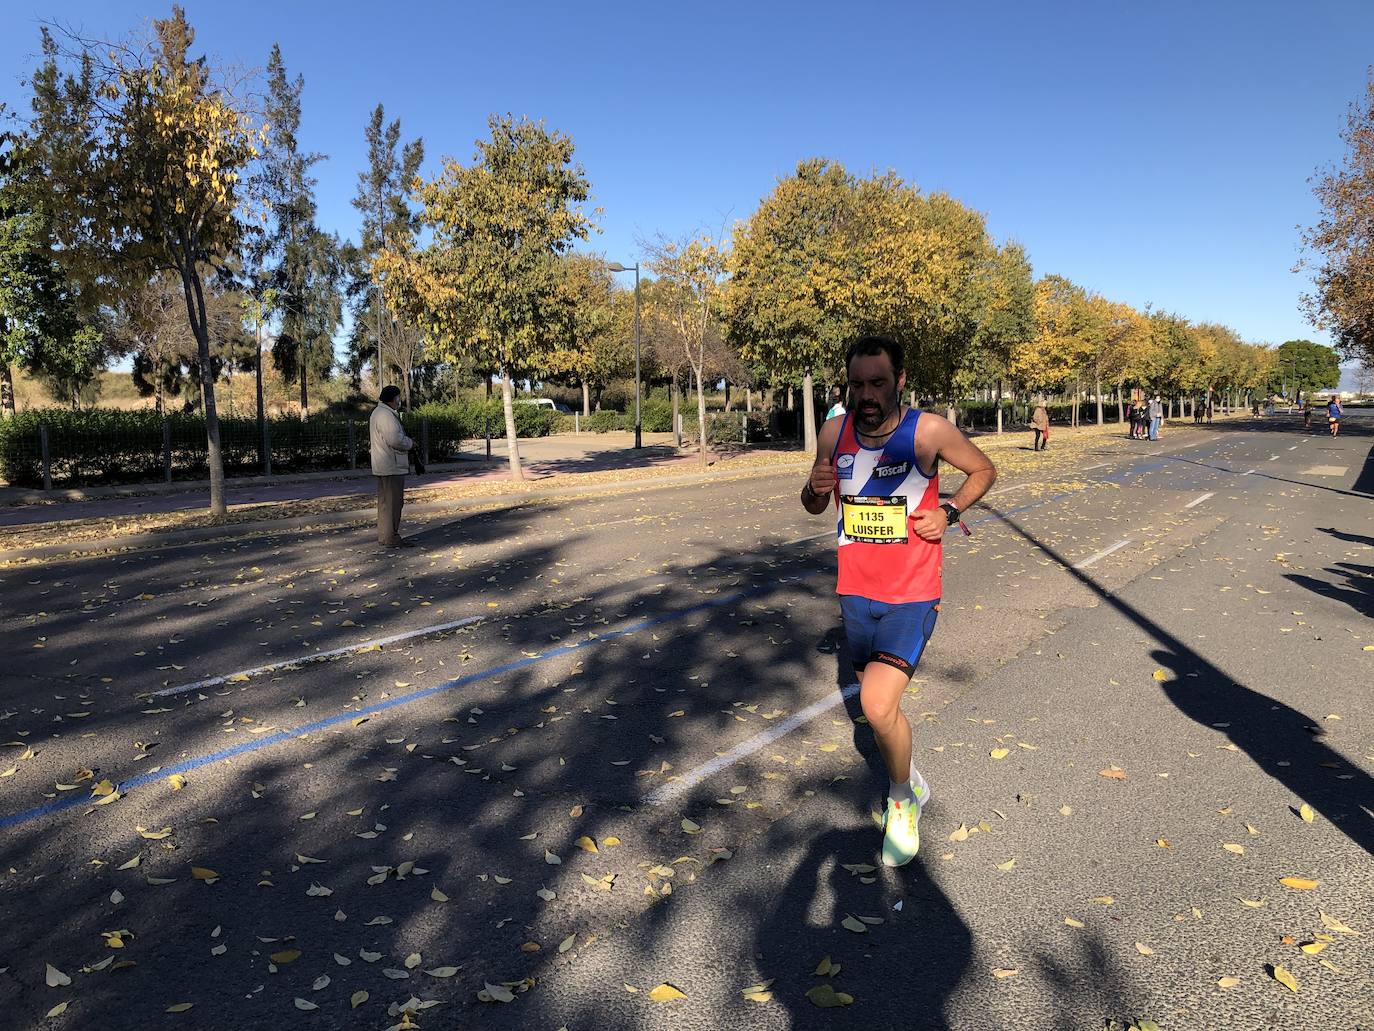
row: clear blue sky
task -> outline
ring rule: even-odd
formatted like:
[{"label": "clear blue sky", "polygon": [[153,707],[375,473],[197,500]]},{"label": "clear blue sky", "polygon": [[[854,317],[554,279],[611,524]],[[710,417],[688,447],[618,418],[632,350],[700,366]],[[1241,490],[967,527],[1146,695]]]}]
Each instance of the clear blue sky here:
[{"label": "clear blue sky", "polygon": [[[1338,133],[1374,59],[1374,4],[1350,2],[983,3],[907,2],[682,4],[420,3],[187,0],[199,47],[224,62],[261,67],[276,40],[291,72],[305,75],[303,142],[331,158],[318,168],[321,226],[356,237],[358,217],[349,204],[364,157],[363,124],[378,101],[402,121],[405,138],[424,136],[429,174],[444,154],[467,161],[491,111],[532,115],[573,136],[604,216],[591,246],[628,265],[637,259],[639,238],[718,228],[748,216],[775,181],[807,156],[831,156],[857,172],[892,169],[924,190],[944,190],[986,214],[993,235],[1025,244],[1038,274],[1057,272],[1115,299],[1229,324],[1251,342],[1325,338],[1306,323],[1297,306],[1306,278],[1290,271],[1298,255],[1298,230],[1317,215],[1307,178],[1342,154]],[[140,0],[6,0],[0,15],[0,100],[24,106],[19,77],[32,66],[40,19],[57,19],[96,35],[121,34],[171,9]]]}]

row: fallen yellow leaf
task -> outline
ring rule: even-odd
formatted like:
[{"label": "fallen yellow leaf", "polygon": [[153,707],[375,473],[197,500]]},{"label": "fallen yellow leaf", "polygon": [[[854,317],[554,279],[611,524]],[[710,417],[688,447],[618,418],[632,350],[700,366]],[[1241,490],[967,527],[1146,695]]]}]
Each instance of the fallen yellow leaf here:
[{"label": "fallen yellow leaf", "polygon": [[1316,888],[1321,884],[1319,880],[1297,877],[1284,877],[1279,879],[1279,883],[1287,887],[1298,890],[1311,890]]},{"label": "fallen yellow leaf", "polygon": [[665,982],[650,990],[649,997],[651,1001],[662,1003],[687,998],[686,994],[674,986]]},{"label": "fallen yellow leaf", "polygon": [[1003,979],[1015,976],[1019,974],[1019,968],[996,968],[991,972],[995,978]]},{"label": "fallen yellow leaf", "polygon": [[1009,753],[1009,749],[1004,747],[999,747],[991,750],[989,754],[993,760],[1000,760],[1006,757]]},{"label": "fallen yellow leaf", "polygon": [[1240,982],[1239,978],[1231,976],[1224,976],[1216,982],[1217,986],[1224,989],[1228,989],[1237,986]]},{"label": "fallen yellow leaf", "polygon": [[1292,974],[1282,966],[1276,965],[1270,969],[1271,976],[1277,981],[1282,984],[1294,993],[1298,993],[1298,984]]},{"label": "fallen yellow leaf", "polygon": [[820,1008],[832,1008],[850,1005],[854,1001],[852,996],[846,993],[838,992],[827,982],[813,987],[806,992],[806,996],[811,1003]]}]

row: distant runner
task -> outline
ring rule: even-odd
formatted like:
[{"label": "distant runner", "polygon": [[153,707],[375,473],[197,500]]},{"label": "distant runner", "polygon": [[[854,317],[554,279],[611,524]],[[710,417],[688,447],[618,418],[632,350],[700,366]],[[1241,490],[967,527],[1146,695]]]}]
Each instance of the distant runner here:
[{"label": "distant runner", "polygon": [[830,397],[831,405],[826,414],[826,420],[845,414],[846,410],[843,401],[841,388],[837,386],[832,388]]},{"label": "distant runner", "polygon": [[1327,413],[1331,436],[1338,437],[1340,425],[1343,413],[1338,397],[1332,396],[1327,406]]},{"label": "distant runner", "polygon": [[[860,704],[874,734],[890,779],[881,860],[887,866],[904,866],[918,853],[920,808],[930,799],[930,788],[914,764],[911,727],[899,704],[936,622],[942,590],[942,535],[992,486],[997,474],[990,460],[945,418],[903,406],[900,399],[905,386],[903,346],[884,337],[866,336],[852,343],[847,356],[851,412],[827,421],[819,433],[815,463],[800,498],[807,511],[818,516],[828,508],[833,495],[838,510],[838,591],[848,647],[860,684]],[[966,473],[966,480],[948,504],[939,504],[938,462],[942,460]]]}]

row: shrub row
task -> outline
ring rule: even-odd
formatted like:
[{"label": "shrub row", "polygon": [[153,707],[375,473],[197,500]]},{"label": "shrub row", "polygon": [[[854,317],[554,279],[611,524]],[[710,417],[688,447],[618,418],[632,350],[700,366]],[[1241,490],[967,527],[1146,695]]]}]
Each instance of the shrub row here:
[{"label": "shrub row", "polygon": [[[88,410],[43,409],[0,420],[0,478],[14,486],[41,487],[43,476],[40,424],[48,427],[50,464],[54,485],[75,486],[156,481],[164,479],[164,420],[169,430],[172,476],[177,479],[199,479],[209,475],[204,417],[194,413],[174,413],[162,417],[152,410]],[[310,419],[276,418],[268,421],[273,473],[281,473],[366,467],[370,457],[367,417],[324,416]],[[442,461],[454,454],[463,440],[483,438],[488,424],[494,437],[504,437],[504,420],[499,399],[456,405],[429,405],[401,416],[407,432],[419,443],[427,420],[430,461]],[[260,434],[255,419],[220,419],[222,456],[226,475],[255,475],[262,471]],[[553,412],[531,405],[515,406],[517,432],[523,436],[547,435],[553,422]],[[353,454],[348,453],[351,421]]]}]

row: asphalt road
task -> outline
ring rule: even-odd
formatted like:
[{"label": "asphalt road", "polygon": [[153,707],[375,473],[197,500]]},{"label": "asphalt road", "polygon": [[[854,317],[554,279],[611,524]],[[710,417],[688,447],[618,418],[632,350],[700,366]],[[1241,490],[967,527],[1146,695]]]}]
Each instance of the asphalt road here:
[{"label": "asphalt road", "polygon": [[[1368,703],[1374,646],[1374,426],[1355,417],[1336,441],[1279,420],[1180,430],[1157,444],[1110,439],[1052,451],[995,487],[969,538],[949,537],[941,621],[906,702],[932,795],[920,859],[905,871],[873,871],[882,786],[871,737],[848,700],[827,522],[800,509],[795,472],[431,518],[412,552],[380,554],[360,528],[212,542],[0,570],[5,663],[0,680],[0,966],[0,1027],[390,1028],[408,1001],[418,1027],[1085,1028],[1150,1019],[1163,1028],[1373,1027],[1374,741]],[[854,999],[842,1014],[816,1007],[805,993],[823,984]],[[107,779],[121,796],[97,807],[91,787]],[[480,1000],[486,983],[513,989],[513,1002]],[[1267,963],[1293,973],[1296,994],[1272,977]],[[652,1001],[662,982],[687,998]],[[766,1002],[741,993],[771,979]],[[843,970],[813,976],[824,955]]]}]

